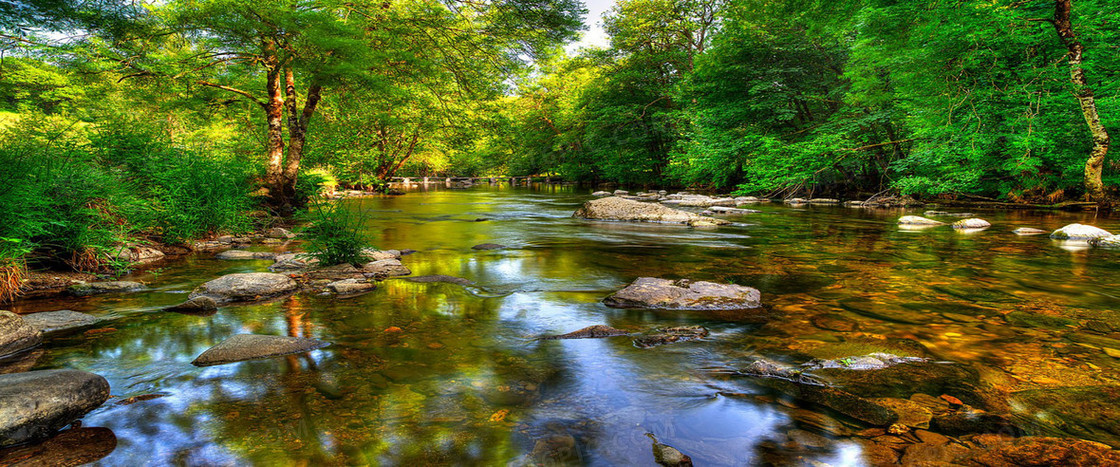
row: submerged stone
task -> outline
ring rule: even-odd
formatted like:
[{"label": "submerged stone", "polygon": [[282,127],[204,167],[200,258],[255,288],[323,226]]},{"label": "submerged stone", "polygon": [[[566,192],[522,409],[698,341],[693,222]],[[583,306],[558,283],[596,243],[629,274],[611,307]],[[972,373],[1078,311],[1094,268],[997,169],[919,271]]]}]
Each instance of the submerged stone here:
[{"label": "submerged stone", "polygon": [[426,275],[422,276],[409,277],[405,279],[410,282],[423,283],[448,283],[466,286],[470,286],[475,284],[473,281],[463,278],[445,275]]},{"label": "submerged stone", "polygon": [[1120,449],[1120,407],[1117,403],[1120,399],[1120,385],[1102,385],[1030,390],[1013,393],[1010,400],[1018,415],[1025,417],[1035,424],[1040,424],[1076,437],[1097,440]]},{"label": "submerged stone", "polygon": [[109,397],[110,384],[102,377],[91,373],[74,370],[42,370],[22,373],[0,375],[0,447],[9,446],[44,439],[104,403]]},{"label": "submerged stone", "polygon": [[693,225],[701,224],[720,225],[730,224],[730,221],[700,216],[694,213],[679,210],[656,204],[646,203],[614,197],[610,197],[589,201],[574,213],[572,217],[596,220],[603,220],[666,223]]},{"label": "submerged stone", "polygon": [[1060,240],[1089,240],[1095,238],[1108,237],[1112,234],[1102,229],[1092,226],[1075,223],[1063,227],[1051,233],[1050,238]]},{"label": "submerged stone", "polygon": [[604,325],[592,325],[579,330],[559,335],[551,335],[539,337],[538,340],[571,339],[598,338],[621,336],[629,335],[630,332]]},{"label": "submerged stone", "polygon": [[640,277],[628,286],[605,299],[604,303],[609,306],[624,308],[647,308],[681,310],[740,310],[761,308],[760,292],[754,288],[732,284],[719,284],[705,281],[673,280],[645,277]]},{"label": "submerged stone", "polygon": [[692,459],[687,455],[675,448],[666,444],[660,443],[654,435],[647,433],[647,435],[652,441],[652,449],[655,461],[659,465],[667,467],[691,467],[694,465]]},{"label": "submerged stone", "polygon": [[70,331],[94,325],[102,321],[102,319],[91,315],[70,310],[58,310],[60,311],[40,312],[23,316],[24,322],[45,334]]},{"label": "submerged stone", "polygon": [[954,461],[960,464],[993,467],[1017,466],[1032,467],[1071,466],[1085,467],[1094,466],[1113,466],[1120,465],[1120,453],[1106,445],[1090,441],[1077,439],[1034,436],[1015,438],[999,435],[982,435],[970,439],[971,443],[978,446],[966,457]]},{"label": "submerged stone", "polygon": [[482,243],[484,244],[479,244],[472,247],[473,250],[496,250],[509,248],[507,246],[499,244],[487,243]]},{"label": "submerged stone", "polygon": [[291,278],[283,274],[269,273],[238,273],[224,276],[207,282],[201,285],[190,294],[188,300],[204,296],[212,298],[218,303],[256,301],[270,298],[293,292],[298,288],[298,284]]},{"label": "submerged stone", "polygon": [[42,332],[26,323],[24,319],[20,316],[8,311],[0,310],[0,357],[16,354],[35,347],[42,343]]},{"label": "submerged stone", "polygon": [[101,427],[68,429],[39,444],[19,446],[0,450],[0,465],[9,466],[75,466],[91,464],[105,458],[117,448],[117,439],[112,429]]},{"label": "submerged stone", "polygon": [[329,343],[315,339],[299,337],[264,335],[252,334],[237,334],[203,352],[191,364],[201,367],[224,364],[248,360],[266,358],[310,351],[328,346]]},{"label": "submerged stone", "polygon": [[72,295],[79,296],[84,296],[107,293],[120,293],[137,291],[145,289],[145,285],[139,282],[127,281],[108,281],[104,282],[84,282],[70,286],[68,290]]}]

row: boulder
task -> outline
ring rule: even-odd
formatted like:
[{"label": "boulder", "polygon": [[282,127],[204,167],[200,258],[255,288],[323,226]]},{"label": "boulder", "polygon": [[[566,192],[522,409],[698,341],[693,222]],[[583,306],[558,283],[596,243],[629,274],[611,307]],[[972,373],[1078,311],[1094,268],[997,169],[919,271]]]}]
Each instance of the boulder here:
[{"label": "boulder", "polygon": [[109,397],[110,384],[102,377],[91,373],[74,370],[42,370],[22,373],[0,375],[0,447],[9,446],[44,439],[104,403]]},{"label": "boulder", "polygon": [[216,259],[225,260],[271,260],[276,258],[278,254],[271,252],[257,252],[245,250],[232,249],[230,250],[222,251],[215,256]]},{"label": "boulder", "polygon": [[238,273],[223,276],[200,285],[189,295],[188,300],[204,296],[211,297],[216,303],[240,302],[261,300],[278,296],[293,292],[299,287],[296,281],[286,275],[273,273]]},{"label": "boulder", "polygon": [[197,296],[177,305],[163,309],[166,311],[185,313],[206,313],[218,310],[219,303],[213,298],[209,296]]},{"label": "boulder", "polygon": [[979,218],[969,218],[967,219],[963,219],[952,224],[953,228],[962,230],[983,229],[991,227],[990,222]]},{"label": "boulder", "polygon": [[651,438],[652,442],[652,448],[655,461],[658,465],[666,467],[691,467],[694,465],[691,458],[677,449],[669,445],[660,443],[653,434],[647,433],[647,436]]},{"label": "boulder", "polygon": [[508,248],[507,246],[499,244],[489,243],[482,243],[484,244],[479,244],[472,247],[473,250],[495,250]]},{"label": "boulder", "polygon": [[724,225],[731,223],[725,220],[699,216],[694,213],[678,210],[657,204],[645,203],[614,197],[609,197],[590,201],[586,203],[574,213],[573,217],[586,219],[601,220],[668,223],[694,225],[701,224]]},{"label": "boulder", "polygon": [[605,325],[593,325],[569,333],[558,335],[550,335],[537,338],[537,340],[581,339],[590,338],[600,338],[621,336],[630,335],[629,331],[618,329]]},{"label": "boulder", "polygon": [[612,192],[602,191],[597,191],[592,193],[592,196],[599,197],[605,197],[612,196]]},{"label": "boulder", "polygon": [[1120,235],[1110,235],[1112,236],[1094,238],[1088,241],[1090,244],[1096,247],[1109,248],[1120,248]]},{"label": "boulder", "polygon": [[604,303],[609,306],[624,308],[647,308],[681,310],[733,310],[752,309],[761,307],[759,291],[753,288],[732,284],[720,284],[704,281],[674,280],[647,277],[637,279],[628,286],[605,299]]},{"label": "boulder", "polygon": [[145,289],[145,285],[139,282],[127,281],[108,281],[104,282],[83,282],[73,285],[68,288],[69,293],[76,296],[86,296],[107,293],[121,293],[137,291]]},{"label": "boulder", "polygon": [[1036,235],[1048,234],[1050,232],[1045,230],[1034,228],[1030,228],[1024,227],[1022,228],[1018,228],[1013,231],[1014,234],[1023,236]]},{"label": "boulder", "polygon": [[94,325],[102,321],[102,319],[91,315],[70,310],[61,310],[57,311],[42,312],[25,315],[23,317],[24,322],[31,327],[40,331],[45,334],[70,331]]},{"label": "boulder", "polygon": [[613,195],[617,196],[630,195],[629,191],[618,189],[620,190],[614,190]]},{"label": "boulder", "polygon": [[464,278],[444,275],[426,275],[422,276],[409,277],[405,279],[410,282],[423,283],[438,283],[438,282],[455,284],[465,286],[470,286],[476,284],[472,281]]},{"label": "boulder", "polygon": [[352,278],[334,282],[327,285],[327,288],[334,293],[340,295],[355,295],[372,291],[377,288],[376,283],[363,279]]},{"label": "boulder", "polygon": [[383,259],[385,260],[373,261],[365,264],[361,267],[364,272],[372,274],[376,277],[385,277],[406,276],[411,274],[411,270],[406,267],[397,259]]},{"label": "boulder", "polygon": [[278,227],[274,227],[267,230],[265,234],[266,238],[279,239],[288,239],[295,238],[295,234],[286,229]]},{"label": "boulder", "polygon": [[919,216],[903,216],[898,220],[898,224],[903,225],[916,225],[927,226],[942,225],[945,223],[938,221]]},{"label": "boulder", "polygon": [[315,339],[299,337],[264,335],[252,334],[237,334],[203,352],[191,364],[201,367],[217,365],[249,360],[266,358],[310,351],[328,346],[329,343]]},{"label": "boulder", "polygon": [[38,330],[27,324],[22,317],[9,311],[0,310],[0,357],[4,357],[10,355],[22,352],[40,345],[42,341],[42,333]]},{"label": "boulder", "polygon": [[639,348],[649,348],[672,343],[689,341],[703,338],[709,335],[709,330],[701,326],[678,326],[674,327],[659,328],[639,336],[633,340],[633,344]]},{"label": "boulder", "polygon": [[1092,226],[1074,223],[1063,227],[1051,233],[1050,238],[1058,240],[1089,240],[1095,238],[1108,237],[1112,234],[1102,229]]}]

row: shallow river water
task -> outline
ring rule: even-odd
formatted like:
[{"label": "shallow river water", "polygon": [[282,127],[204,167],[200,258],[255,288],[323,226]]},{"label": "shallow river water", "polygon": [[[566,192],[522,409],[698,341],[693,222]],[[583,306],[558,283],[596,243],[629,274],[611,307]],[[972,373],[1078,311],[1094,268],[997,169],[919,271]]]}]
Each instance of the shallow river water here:
[{"label": "shallow river water", "polygon": [[[890,347],[876,341],[920,342],[927,357],[976,370],[988,409],[1036,417],[1015,402],[1016,393],[1037,389],[1118,384],[1120,344],[1120,253],[1011,234],[1015,227],[1055,228],[1078,221],[1120,233],[1120,221],[1082,213],[978,212],[995,226],[980,233],[963,234],[946,227],[917,231],[900,230],[895,221],[904,211],[758,205],[762,213],[730,217],[737,224],[712,229],[583,221],[570,216],[589,197],[589,190],[564,187],[522,189],[482,187],[469,190],[414,192],[398,197],[348,199],[343,204],[371,215],[370,227],[378,248],[419,250],[401,260],[415,275],[444,274],[473,280],[476,286],[387,280],[373,293],[346,299],[304,294],[262,304],[222,308],[211,317],[162,312],[202,282],[233,272],[266,271],[271,261],[220,261],[201,253],[131,277],[151,284],[146,292],[68,300],[29,300],[12,307],[17,314],[68,308],[112,319],[92,331],[48,340],[29,363],[35,369],[76,368],[107,377],[114,398],[83,419],[83,426],[111,429],[116,445],[100,465],[375,465],[553,463],[605,465],[653,465],[650,434],[689,455],[697,465],[799,464],[864,465],[862,448],[848,436],[867,427],[840,414],[782,396],[733,371],[760,357],[798,365],[812,358],[846,357]],[[768,317],[607,308],[600,300],[640,276],[732,282],[760,289]],[[311,336],[333,344],[308,354],[203,368],[189,364],[200,352],[236,333]],[[640,349],[627,338],[533,341],[533,337],[569,332],[596,323],[637,331],[668,325],[704,325],[712,334],[703,340]],[[1116,445],[1117,429],[1076,422],[1063,433]],[[790,440],[810,432],[812,449],[790,448]],[[490,251],[471,250],[479,243],[499,243],[510,248]]]}]

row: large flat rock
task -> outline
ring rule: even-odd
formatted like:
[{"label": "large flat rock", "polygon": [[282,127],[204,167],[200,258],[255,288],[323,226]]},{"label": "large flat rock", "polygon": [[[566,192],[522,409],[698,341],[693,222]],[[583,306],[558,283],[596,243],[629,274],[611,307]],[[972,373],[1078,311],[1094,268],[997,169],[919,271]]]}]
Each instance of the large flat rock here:
[{"label": "large flat rock", "polygon": [[259,359],[304,352],[326,347],[329,343],[315,339],[298,337],[249,334],[237,334],[216,345],[205,351],[194,360],[192,364],[199,367],[218,365],[248,360]]},{"label": "large flat rock", "polygon": [[189,295],[189,300],[204,296],[210,297],[219,303],[257,301],[282,295],[293,292],[298,288],[298,283],[287,275],[274,273],[238,273],[224,276],[202,284]]},{"label": "large flat rock", "polygon": [[108,399],[110,387],[107,381],[99,375],[76,370],[44,370],[0,375],[0,447],[9,446],[46,438],[55,432],[98,407]]},{"label": "large flat rock", "polygon": [[23,317],[24,322],[45,334],[65,332],[75,330],[94,325],[102,321],[102,319],[91,315],[70,310],[60,310],[58,311],[42,312],[25,315]]},{"label": "large flat rock", "polygon": [[572,217],[588,219],[601,220],[682,224],[694,226],[719,225],[731,224],[726,220],[701,216],[697,214],[667,207],[659,204],[639,202],[616,197],[609,197],[589,201],[576,211]]},{"label": "large flat rock", "polygon": [[22,317],[8,311],[0,310],[0,357],[11,355],[33,348],[41,344],[42,340],[41,336],[41,332],[26,323]]},{"label": "large flat rock", "polygon": [[147,288],[143,283],[131,281],[106,281],[104,282],[85,282],[73,285],[68,290],[72,295],[79,296],[84,296],[109,293],[121,293],[138,291]]},{"label": "large flat rock", "polygon": [[647,308],[681,310],[735,310],[752,309],[761,307],[759,291],[753,288],[734,284],[721,284],[703,281],[675,280],[644,277],[636,279],[633,283],[604,300],[608,306],[627,308]]}]

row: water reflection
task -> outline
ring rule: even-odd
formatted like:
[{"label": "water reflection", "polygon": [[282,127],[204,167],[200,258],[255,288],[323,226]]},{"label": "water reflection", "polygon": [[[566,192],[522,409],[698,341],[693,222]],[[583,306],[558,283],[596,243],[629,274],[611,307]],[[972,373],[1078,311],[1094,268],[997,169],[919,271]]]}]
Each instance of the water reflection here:
[{"label": "water reflection", "polygon": [[[738,367],[759,355],[796,364],[820,355],[867,348],[878,338],[910,339],[936,359],[966,364],[1000,393],[1037,388],[1058,379],[1068,385],[1114,384],[1118,360],[1105,354],[1101,339],[1115,339],[1114,331],[1083,330],[1088,321],[1119,323],[1116,291],[1120,283],[1115,252],[1096,250],[1067,251],[1044,237],[1019,237],[1010,232],[1019,225],[1053,228],[1079,221],[1120,232],[1120,222],[1067,213],[981,212],[995,227],[964,236],[945,226],[909,232],[893,224],[902,211],[763,205],[736,225],[709,230],[660,225],[587,222],[569,216],[589,196],[566,187],[541,191],[490,187],[345,201],[350,208],[371,213],[379,247],[420,250],[402,261],[417,275],[441,274],[473,280],[476,286],[388,280],[371,294],[345,299],[303,295],[258,305],[224,308],[210,317],[160,312],[198,284],[222,274],[267,270],[268,261],[222,262],[203,254],[137,278],[152,283],[149,291],[128,295],[18,304],[16,312],[69,308],[112,319],[90,332],[53,339],[22,367],[85,369],[108,377],[116,397],[84,420],[115,433],[116,448],[98,464],[492,464],[546,462],[601,464],[652,464],[651,435],[691,456],[698,465],[825,462],[834,465],[859,465],[860,449],[845,439],[863,426],[838,414],[799,403],[769,389],[709,369]],[[720,315],[608,309],[599,300],[639,275],[732,282],[760,288],[769,311],[765,322]],[[243,332],[312,337],[333,345],[309,354],[198,369],[188,363],[204,349]],[[713,331],[706,340],[647,349],[636,349],[627,338],[533,342],[533,337],[570,331],[594,324],[638,330],[670,325],[704,325]],[[474,251],[480,242],[508,245],[504,250]]]}]

